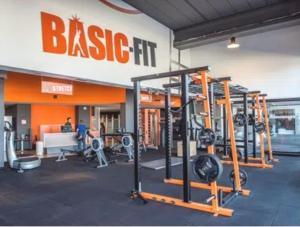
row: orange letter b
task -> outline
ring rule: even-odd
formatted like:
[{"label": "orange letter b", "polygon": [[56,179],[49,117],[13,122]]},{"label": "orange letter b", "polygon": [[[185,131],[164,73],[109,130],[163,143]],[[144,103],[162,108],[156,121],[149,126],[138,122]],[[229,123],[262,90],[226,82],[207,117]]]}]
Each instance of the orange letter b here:
[{"label": "orange letter b", "polygon": [[65,32],[65,28],[63,20],[60,17],[43,12],[41,12],[42,33],[43,43],[43,51],[46,52],[54,53],[59,54],[63,54],[67,51],[66,44],[66,40],[63,34]]}]

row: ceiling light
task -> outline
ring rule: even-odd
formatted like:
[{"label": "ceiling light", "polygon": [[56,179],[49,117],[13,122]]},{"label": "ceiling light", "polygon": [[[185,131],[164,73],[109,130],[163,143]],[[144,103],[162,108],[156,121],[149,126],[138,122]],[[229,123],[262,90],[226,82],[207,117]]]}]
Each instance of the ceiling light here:
[{"label": "ceiling light", "polygon": [[240,44],[236,42],[236,38],[235,37],[231,37],[230,40],[230,42],[227,46],[227,48],[231,49],[235,48],[239,48],[240,46]]}]

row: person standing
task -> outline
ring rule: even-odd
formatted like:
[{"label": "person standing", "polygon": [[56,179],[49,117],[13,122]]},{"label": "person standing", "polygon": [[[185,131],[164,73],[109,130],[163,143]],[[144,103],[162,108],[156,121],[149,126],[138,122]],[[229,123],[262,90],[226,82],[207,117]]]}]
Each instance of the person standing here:
[{"label": "person standing", "polygon": [[104,124],[102,121],[100,124],[100,136],[103,136],[101,135],[106,133],[106,129]]},{"label": "person standing", "polygon": [[86,150],[86,141],[87,129],[86,125],[85,125],[83,120],[80,120],[76,130],[78,138],[79,138],[78,145],[78,149],[80,150],[84,150],[82,151]]},{"label": "person standing", "polygon": [[64,125],[62,129],[62,132],[72,132],[72,130],[71,117],[68,117],[67,120]]}]

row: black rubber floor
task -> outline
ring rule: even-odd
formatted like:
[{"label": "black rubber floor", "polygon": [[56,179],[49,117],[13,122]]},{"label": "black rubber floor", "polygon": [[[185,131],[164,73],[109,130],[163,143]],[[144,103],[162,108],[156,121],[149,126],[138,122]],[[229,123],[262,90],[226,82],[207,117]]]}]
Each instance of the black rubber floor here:
[{"label": "black rubber floor", "polygon": [[[239,197],[227,206],[235,210],[233,218],[215,217],[209,214],[149,201],[145,206],[140,201],[133,201],[128,197],[133,184],[133,165],[125,163],[114,165],[101,169],[94,169],[92,163],[85,163],[78,157],[71,157],[68,161],[57,163],[52,159],[43,160],[41,168],[21,174],[17,174],[13,171],[6,169],[0,171],[0,225],[7,225],[300,225],[300,157],[280,157],[280,162],[272,169],[247,169],[249,180],[247,187],[252,190],[251,196],[247,198]],[[165,172],[143,169],[142,178],[144,179],[143,190],[181,197],[182,188],[176,186],[164,185],[162,181]],[[193,191],[192,200],[202,200],[208,196],[207,192],[199,191]],[[180,177],[181,173],[181,166],[173,168],[174,176]],[[160,157],[159,154],[147,154],[146,160],[150,160],[154,157]],[[228,168],[226,168],[222,182],[228,183],[227,178]]]}]

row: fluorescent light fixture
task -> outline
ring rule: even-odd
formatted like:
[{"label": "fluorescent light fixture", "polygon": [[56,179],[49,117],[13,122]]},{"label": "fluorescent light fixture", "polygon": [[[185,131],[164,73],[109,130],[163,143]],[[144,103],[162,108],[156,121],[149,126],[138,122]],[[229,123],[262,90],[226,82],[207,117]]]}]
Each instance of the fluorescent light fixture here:
[{"label": "fluorescent light fixture", "polygon": [[240,44],[236,42],[236,38],[235,37],[231,37],[230,40],[230,42],[227,46],[227,48],[232,49],[241,47],[240,46]]}]

